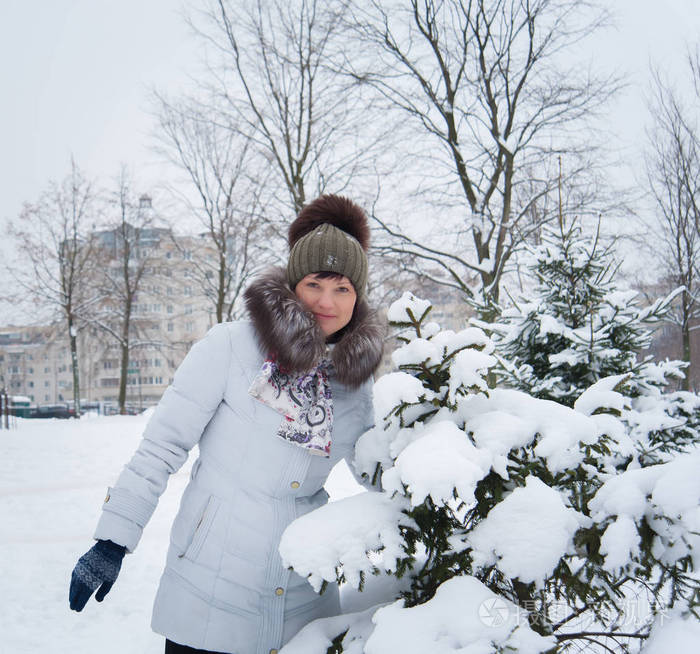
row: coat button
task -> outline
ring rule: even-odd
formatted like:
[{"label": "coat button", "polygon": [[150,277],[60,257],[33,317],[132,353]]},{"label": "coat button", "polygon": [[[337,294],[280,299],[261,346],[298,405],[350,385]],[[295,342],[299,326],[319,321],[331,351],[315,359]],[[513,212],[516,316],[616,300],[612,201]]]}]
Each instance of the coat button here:
[{"label": "coat button", "polygon": [[290,485],[292,489],[297,489],[300,487],[300,483],[297,481],[292,481]]},{"label": "coat button", "polygon": [[275,590],[275,594],[278,596],[282,596],[284,592],[284,589],[281,587],[277,587]]},{"label": "coat button", "polygon": [[269,654],[278,654],[278,650],[273,648],[273,649],[270,650]]},{"label": "coat button", "polygon": [[110,494],[108,493],[105,498],[104,501],[104,503],[107,503],[110,499]]}]

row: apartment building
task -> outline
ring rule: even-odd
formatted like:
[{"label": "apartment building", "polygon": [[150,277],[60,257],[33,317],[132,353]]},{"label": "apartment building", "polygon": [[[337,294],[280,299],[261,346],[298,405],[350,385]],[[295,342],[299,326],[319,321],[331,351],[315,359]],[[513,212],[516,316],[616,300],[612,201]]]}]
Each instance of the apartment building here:
[{"label": "apartment building", "polygon": [[[205,239],[197,236],[175,236],[169,228],[155,227],[139,230],[135,255],[131,264],[132,269],[143,268],[138,292],[133,301],[127,383],[127,403],[138,409],[156,404],[173,378],[174,372],[194,342],[200,339],[216,321],[213,307],[201,291],[201,262],[213,259],[213,251]],[[10,395],[26,395],[36,404],[67,402],[73,399],[73,383],[68,340],[65,328],[59,325],[0,327],[0,388],[5,387]],[[92,402],[117,403],[121,365],[120,343],[110,334],[110,330],[118,333],[121,309],[118,294],[105,293],[90,320],[82,324],[78,336],[81,399]],[[118,276],[121,263],[118,257],[120,236],[118,230],[104,230],[93,234],[103,271]],[[146,195],[140,200],[145,208],[150,208],[150,199]]]},{"label": "apartment building", "polygon": [[0,388],[5,388],[10,395],[25,395],[38,404],[57,403],[72,398],[72,376],[68,344],[57,337],[57,330],[51,326],[39,327],[9,327],[0,328]]}]

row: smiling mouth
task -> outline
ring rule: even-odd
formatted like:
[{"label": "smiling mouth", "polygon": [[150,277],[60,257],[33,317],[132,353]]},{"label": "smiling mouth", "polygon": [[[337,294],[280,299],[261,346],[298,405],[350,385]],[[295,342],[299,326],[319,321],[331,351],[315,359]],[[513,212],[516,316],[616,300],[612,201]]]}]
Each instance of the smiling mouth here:
[{"label": "smiling mouth", "polygon": [[317,313],[316,312],[316,317],[318,318],[331,319],[336,317],[333,315],[328,315]]}]

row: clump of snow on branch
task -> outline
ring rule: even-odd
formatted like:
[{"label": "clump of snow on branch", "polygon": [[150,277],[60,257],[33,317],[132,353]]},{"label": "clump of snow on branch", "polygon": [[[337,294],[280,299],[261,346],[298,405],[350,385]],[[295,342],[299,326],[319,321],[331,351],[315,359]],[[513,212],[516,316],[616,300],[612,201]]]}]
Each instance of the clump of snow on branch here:
[{"label": "clump of snow on branch", "polygon": [[421,397],[425,396],[425,390],[418,379],[404,372],[394,372],[383,376],[375,383],[374,396],[374,409],[376,422],[380,423],[389,415],[396,406],[403,404],[411,404],[419,402]]},{"label": "clump of snow on branch", "polygon": [[676,652],[680,654],[688,654],[696,651],[700,642],[700,622],[693,614],[684,616],[676,615],[668,617],[660,618],[653,628],[648,640],[642,648],[639,654],[669,654],[669,652]]},{"label": "clump of snow on branch", "polygon": [[384,491],[402,493],[404,485],[408,486],[411,505],[416,506],[424,502],[429,495],[435,505],[440,505],[449,502],[454,498],[454,491],[465,502],[473,503],[475,486],[490,470],[491,457],[487,451],[477,449],[452,422],[442,421],[430,425],[424,432],[419,439],[411,443],[398,455],[393,466],[385,472],[382,478],[382,484]]},{"label": "clump of snow on branch", "polygon": [[474,577],[464,576],[450,579],[441,585],[431,602],[405,609],[400,601],[379,609],[373,617],[375,627],[365,646],[364,654],[385,654],[389,652],[400,652],[404,654],[446,654],[462,652],[482,652],[515,651],[521,654],[538,654],[554,647],[556,642],[555,638],[539,636],[525,622],[518,620],[519,612],[516,605],[500,598]]},{"label": "clump of snow on branch", "polygon": [[395,569],[396,562],[403,554],[398,525],[411,525],[412,521],[401,512],[405,504],[381,493],[362,493],[326,505],[295,520],[283,533],[279,549],[284,565],[293,567],[298,574],[308,577],[308,581],[318,593],[324,581],[331,582],[336,580],[339,569],[349,583],[355,586],[360,584],[362,575],[372,572],[377,566],[366,556],[368,551],[381,551],[383,568],[390,571]]},{"label": "clump of snow on branch", "polygon": [[429,301],[420,299],[409,292],[404,292],[401,298],[391,304],[387,313],[387,318],[389,322],[398,324],[405,323],[411,323],[421,318],[431,305]]},{"label": "clump of snow on branch", "polygon": [[325,653],[339,634],[345,633],[343,640],[343,654],[365,654],[364,645],[374,628],[372,617],[378,608],[374,606],[363,611],[357,612],[316,620],[308,624],[297,634],[280,650],[280,654],[298,654]]},{"label": "clump of snow on branch", "polygon": [[605,556],[605,567],[611,570],[623,567],[635,556],[639,543],[638,528],[644,519],[655,535],[654,546],[658,559],[670,564],[691,553],[699,564],[698,552],[700,545],[700,452],[692,452],[678,457],[671,462],[627,471],[606,481],[589,504],[594,520],[603,523],[610,518],[614,518],[603,535],[601,551]]},{"label": "clump of snow on branch", "polygon": [[483,352],[469,349],[464,349],[457,353],[449,368],[450,376],[448,397],[451,402],[455,401],[460,389],[474,389],[486,391],[488,387],[485,378],[488,369],[495,365],[496,361],[494,357]]},{"label": "clump of snow on branch", "polygon": [[440,360],[441,350],[436,344],[423,338],[416,338],[409,343],[398,349],[392,353],[392,361],[397,367],[403,365],[414,363],[419,363],[424,361],[429,364],[436,363]]},{"label": "clump of snow on branch", "polygon": [[[522,446],[538,437],[535,453],[546,460],[549,468],[554,472],[573,467],[582,461],[584,454],[578,443],[595,443],[602,432],[594,419],[554,402],[539,400],[519,391],[504,389],[491,389],[487,396],[473,395],[463,399],[460,403],[457,412],[464,421],[466,430],[473,432],[476,444],[502,454],[517,446]],[[493,412],[498,413],[500,424],[508,424],[511,428],[499,435],[482,419],[473,423],[473,418]]]},{"label": "clump of snow on branch", "polygon": [[551,575],[562,556],[567,553],[573,553],[573,536],[580,527],[590,525],[591,519],[567,506],[561,493],[549,487],[537,478],[529,475],[524,486],[516,488],[505,499],[494,507],[488,515],[469,535],[467,540],[472,549],[474,564],[478,567],[486,567],[496,564],[503,573],[526,583],[534,582],[540,587],[545,578]]},{"label": "clump of snow on branch", "polygon": [[575,410],[590,416],[596,411],[602,409],[612,410],[620,413],[624,410],[630,408],[629,399],[619,392],[615,390],[619,385],[632,375],[627,374],[606,377],[593,384],[580,395],[573,405]]}]

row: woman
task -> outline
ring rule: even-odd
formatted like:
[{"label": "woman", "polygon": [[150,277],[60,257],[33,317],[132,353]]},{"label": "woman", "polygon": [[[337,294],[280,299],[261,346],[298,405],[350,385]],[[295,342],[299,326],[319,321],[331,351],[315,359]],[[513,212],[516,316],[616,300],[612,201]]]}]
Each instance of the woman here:
[{"label": "woman", "polygon": [[95,535],[98,542],[76,565],[71,579],[70,606],[80,612],[94,590],[100,602],[114,583],[125,552],[133,551],[169,477],[184,463],[191,448],[199,443],[199,454],[171,531],[167,561],[154,604],[152,629],[166,637],[166,652],[210,651],[231,654],[275,654],[306,622],[340,612],[337,587],[317,596],[305,580],[283,566],[277,549],[283,531],[292,520],[328,501],[323,485],[332,466],[341,458],[352,456],[356,439],[372,424],[371,377],[381,358],[383,331],[365,301],[369,231],[363,210],[345,198],[327,194],[304,208],[289,229],[290,254],[287,269],[272,269],[252,283],[244,295],[252,321],[216,325],[187,355],[149,422],[138,450],[107,495]]}]

